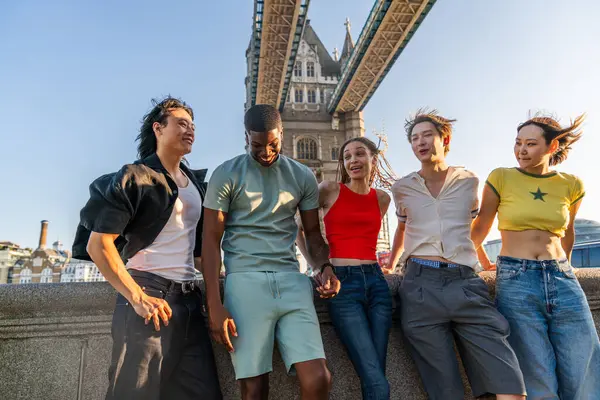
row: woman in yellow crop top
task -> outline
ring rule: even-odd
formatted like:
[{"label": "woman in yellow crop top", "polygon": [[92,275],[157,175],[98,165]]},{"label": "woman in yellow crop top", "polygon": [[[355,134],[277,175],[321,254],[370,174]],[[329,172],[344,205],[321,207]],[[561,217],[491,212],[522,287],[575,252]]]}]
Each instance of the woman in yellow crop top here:
[{"label": "woman in yellow crop top", "polygon": [[[600,394],[600,343],[587,300],[569,263],[575,238],[574,221],[584,193],[583,183],[576,176],[549,169],[565,160],[571,147],[583,135],[580,127],[584,119],[583,115],[564,128],[552,117],[536,116],[518,126],[514,150],[519,168],[498,168],[491,172],[484,188],[480,213],[472,225],[472,239],[478,249],[487,235],[497,213],[502,239],[502,248],[497,261],[497,279],[496,302],[499,310],[509,322],[511,333],[508,340],[517,355],[524,377],[529,399],[597,399]],[[481,263],[488,269],[495,268],[488,259],[481,259]]]}]

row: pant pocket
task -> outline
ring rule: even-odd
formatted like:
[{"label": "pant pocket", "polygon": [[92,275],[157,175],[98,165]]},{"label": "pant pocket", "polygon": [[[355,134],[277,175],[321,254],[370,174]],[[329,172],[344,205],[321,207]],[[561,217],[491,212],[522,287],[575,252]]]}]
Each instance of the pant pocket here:
[{"label": "pant pocket", "polygon": [[415,303],[419,304],[424,302],[424,297],[423,288],[419,285],[414,282],[416,281],[404,281],[400,290],[400,294],[401,300],[405,303],[409,304],[411,303]]},{"label": "pant pocket", "polygon": [[519,277],[523,271],[520,267],[510,266],[506,266],[500,263],[497,267],[496,277],[498,281],[503,280],[508,280],[515,279]]},{"label": "pant pocket", "polygon": [[564,277],[568,279],[572,279],[575,280],[576,278],[573,268],[569,265],[568,267],[560,268],[560,274]]},{"label": "pant pocket", "polygon": [[486,283],[479,276],[474,278],[468,279],[462,287],[463,292],[465,296],[468,300],[483,301],[489,304],[493,304],[491,297],[489,293],[489,289]]}]

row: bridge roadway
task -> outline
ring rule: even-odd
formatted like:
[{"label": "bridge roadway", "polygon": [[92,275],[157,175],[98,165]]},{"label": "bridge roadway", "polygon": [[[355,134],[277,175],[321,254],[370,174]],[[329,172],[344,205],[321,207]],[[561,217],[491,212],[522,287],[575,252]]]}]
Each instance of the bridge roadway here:
[{"label": "bridge roadway", "polygon": [[282,110],[288,91],[296,55],[306,21],[306,17],[310,0],[255,0],[254,19],[253,30],[250,47],[252,53],[251,80],[251,105],[258,104],[270,104]]},{"label": "bridge roadway", "polygon": [[374,5],[360,35],[353,52],[342,69],[342,75],[328,107],[330,113],[337,112],[362,111],[414,34],[437,0],[376,0]]},{"label": "bridge roadway", "polygon": [[[437,0],[376,0],[362,31],[353,52],[342,67],[342,74],[328,107],[330,113],[339,112],[362,111]],[[310,0],[255,0],[254,21],[250,47],[251,71],[250,105],[259,104],[270,104],[282,110],[288,93],[297,51],[306,22]]]}]

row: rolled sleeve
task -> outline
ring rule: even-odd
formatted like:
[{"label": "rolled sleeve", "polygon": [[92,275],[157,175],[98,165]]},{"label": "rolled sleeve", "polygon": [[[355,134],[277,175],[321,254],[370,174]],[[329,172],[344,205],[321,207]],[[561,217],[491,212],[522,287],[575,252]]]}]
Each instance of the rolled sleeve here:
[{"label": "rolled sleeve", "polygon": [[90,186],[90,197],[88,201],[81,211],[80,216],[81,225],[90,231],[99,233],[122,234],[126,228],[133,215],[134,211],[133,205],[134,201],[130,197],[135,194],[131,192],[133,183],[128,177],[126,166],[117,173],[105,175],[95,180]]},{"label": "rolled sleeve", "polygon": [[402,193],[401,184],[398,180],[392,187],[391,191],[392,193],[394,203],[396,210],[396,215],[400,222],[407,222],[407,217],[406,210],[402,200]]}]

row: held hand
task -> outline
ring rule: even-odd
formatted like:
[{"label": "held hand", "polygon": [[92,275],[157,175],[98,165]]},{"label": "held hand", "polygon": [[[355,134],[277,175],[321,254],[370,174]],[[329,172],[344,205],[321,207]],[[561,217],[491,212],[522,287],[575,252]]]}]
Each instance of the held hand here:
[{"label": "held hand", "polygon": [[326,267],[317,277],[317,282],[321,285],[317,287],[317,291],[320,295],[320,297],[328,299],[333,297],[338,294],[341,288],[341,284],[339,280],[331,267]]},{"label": "held hand", "polygon": [[389,259],[385,259],[380,261],[379,264],[383,273],[387,275],[388,274],[393,274],[395,271],[395,267],[391,266],[390,260]]},{"label": "held hand", "polygon": [[484,267],[484,270],[487,271],[496,271],[496,263],[489,263],[488,265]]},{"label": "held hand", "polygon": [[156,331],[160,331],[160,320],[162,320],[165,326],[168,326],[168,322],[172,315],[172,311],[168,303],[164,299],[150,296],[144,293],[143,292],[139,302],[131,304],[137,314],[145,320],[146,326],[152,319]]},{"label": "held hand", "polygon": [[382,266],[382,272],[386,275],[390,274],[394,274],[395,273],[395,269],[394,268],[390,268]]},{"label": "held hand", "polygon": [[213,339],[216,342],[224,345],[231,354],[234,350],[230,337],[230,332],[234,337],[238,336],[236,327],[233,319],[228,311],[223,305],[220,305],[209,309],[209,322],[211,335]]}]

